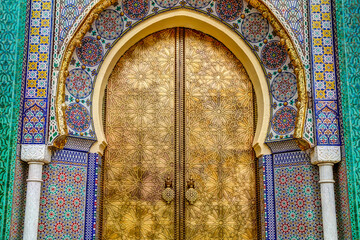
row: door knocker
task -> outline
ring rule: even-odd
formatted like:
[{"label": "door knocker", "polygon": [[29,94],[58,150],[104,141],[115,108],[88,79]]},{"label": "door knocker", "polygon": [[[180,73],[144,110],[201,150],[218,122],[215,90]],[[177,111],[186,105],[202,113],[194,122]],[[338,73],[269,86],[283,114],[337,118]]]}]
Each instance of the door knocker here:
[{"label": "door knocker", "polygon": [[188,201],[191,205],[196,201],[198,197],[198,193],[195,189],[195,183],[192,177],[191,176],[188,182],[187,180],[187,190],[185,194],[185,196]]},{"label": "door knocker", "polygon": [[173,200],[175,196],[175,191],[174,191],[172,186],[172,182],[169,176],[165,181],[165,188],[162,193],[162,198],[168,203],[166,204],[170,204]]}]

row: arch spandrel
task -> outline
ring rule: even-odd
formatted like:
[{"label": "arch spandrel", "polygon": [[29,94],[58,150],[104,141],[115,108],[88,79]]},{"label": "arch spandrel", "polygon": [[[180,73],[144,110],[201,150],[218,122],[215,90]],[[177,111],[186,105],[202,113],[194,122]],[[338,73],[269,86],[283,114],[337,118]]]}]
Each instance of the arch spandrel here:
[{"label": "arch spandrel", "polygon": [[[59,131],[59,135],[54,142],[55,147],[63,147],[68,135],[76,137],[97,140],[93,150],[100,153],[106,146],[101,120],[102,98],[108,78],[114,65],[124,52],[135,43],[147,35],[166,28],[175,27],[184,27],[196,29],[212,36],[225,44],[243,63],[253,83],[257,100],[259,113],[254,142],[254,147],[258,156],[270,152],[265,143],[296,139],[302,148],[306,148],[310,145],[303,139],[303,135],[307,104],[307,99],[304,68],[288,34],[266,6],[257,0],[253,0],[241,2],[241,12],[228,13],[222,11],[218,3],[210,3],[205,7],[199,9],[183,1],[169,9],[148,5],[144,7],[143,15],[133,15],[124,9],[125,5],[112,0],[105,0],[99,2],[90,12],[70,42],[64,55],[59,75],[56,104],[56,114]],[[91,79],[86,81],[91,83],[94,90],[87,97],[79,98],[71,94],[73,85],[77,78],[86,79],[89,75]],[[267,21],[269,29],[264,39],[251,33],[244,22],[249,21],[256,16],[258,22]],[[109,15],[112,22],[116,20],[123,26],[118,35],[104,31],[99,23],[105,18],[109,19]],[[284,86],[277,91],[270,90],[276,77],[281,79],[280,84],[293,82],[291,93]],[[74,122],[74,116],[82,118],[81,122]],[[285,117],[287,121],[281,125],[277,122]],[[269,49],[275,53],[274,57],[269,53]],[[91,55],[94,51],[102,55]],[[74,73],[77,68],[78,75]],[[294,75],[296,80],[296,87],[294,81]],[[279,119],[273,118],[280,115]],[[265,34],[261,30],[259,34]]]}]

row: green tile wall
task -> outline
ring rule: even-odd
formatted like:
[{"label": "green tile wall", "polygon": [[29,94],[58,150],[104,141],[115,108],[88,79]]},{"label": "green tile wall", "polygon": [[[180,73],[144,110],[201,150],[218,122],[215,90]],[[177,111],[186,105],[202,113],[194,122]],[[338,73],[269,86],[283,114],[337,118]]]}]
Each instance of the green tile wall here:
[{"label": "green tile wall", "polygon": [[336,8],[337,30],[339,57],[339,64],[343,111],[342,112],[342,118],[344,126],[344,132],[345,152],[347,172],[349,194],[352,234],[352,239],[360,239],[359,229],[360,227],[360,0],[336,0]]},{"label": "green tile wall", "polygon": [[14,173],[14,169],[16,154],[17,134],[21,93],[22,71],[26,10],[26,0],[1,0],[0,3],[0,239],[9,239],[9,233],[10,227],[12,198]]}]

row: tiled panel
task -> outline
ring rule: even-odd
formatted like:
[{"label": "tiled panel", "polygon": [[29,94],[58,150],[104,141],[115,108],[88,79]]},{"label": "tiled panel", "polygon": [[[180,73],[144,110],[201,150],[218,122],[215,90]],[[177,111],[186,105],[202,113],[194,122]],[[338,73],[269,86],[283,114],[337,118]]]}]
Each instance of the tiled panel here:
[{"label": "tiled panel", "polygon": [[45,139],[46,123],[46,99],[26,99],[24,102],[24,107],[22,129],[22,144],[30,143],[28,144],[35,143],[44,143]]},{"label": "tiled panel", "polygon": [[310,0],[310,29],[312,58],[313,81],[315,112],[316,130],[316,139],[318,145],[340,145],[339,127],[338,118],[338,104],[337,100],[338,96],[337,91],[336,76],[335,63],[334,44],[333,37],[332,8],[330,0]]},{"label": "tiled panel", "polygon": [[278,239],[314,239],[318,240],[323,239],[322,232],[322,225],[321,204],[319,178],[317,167],[310,164],[310,157],[304,152],[300,152],[283,153],[274,155],[274,173],[275,191],[276,213],[276,229]]},{"label": "tiled panel", "polygon": [[99,162],[101,158],[98,154],[94,153],[89,153],[88,160],[87,176],[86,195],[86,205],[85,222],[84,235],[84,239],[95,239],[97,226],[97,220],[98,204],[99,200],[98,196],[98,184]]},{"label": "tiled panel", "polygon": [[40,204],[39,234],[38,239],[67,239],[72,240],[79,239],[84,239],[84,233],[86,197],[87,168],[83,166],[51,163],[48,165],[44,166],[43,175],[43,180]]},{"label": "tiled panel", "polygon": [[347,172],[346,161],[344,157],[340,163],[336,164],[334,168],[335,188],[335,195],[337,215],[338,231],[339,239],[352,239],[352,229],[350,215],[349,195],[348,190],[348,183]]},{"label": "tiled panel", "polygon": [[47,98],[49,70],[49,66],[51,54],[51,41],[52,19],[52,12],[53,4],[52,0],[31,0],[31,18],[30,23],[28,56],[26,89],[25,94],[26,98]]},{"label": "tiled panel", "polygon": [[[51,60],[52,56],[52,39],[53,9],[53,0],[32,0],[30,4],[30,14],[28,43],[27,54],[27,64],[24,99],[25,105],[23,116],[23,130],[22,143],[28,144],[39,143],[43,144],[45,141],[47,121],[48,104],[47,103],[49,84]],[[33,103],[35,104],[27,109],[27,105]]]},{"label": "tiled panel", "polygon": [[52,157],[52,163],[62,163],[71,165],[86,166],[87,164],[87,157],[88,153],[84,152],[79,152],[71,150],[69,150],[63,149],[65,150],[61,150],[55,151]]},{"label": "tiled panel", "polygon": [[262,165],[263,167],[263,176],[264,202],[265,224],[265,235],[267,240],[277,240],[276,231],[276,216],[275,211],[276,211],[275,207],[274,184],[274,178],[273,159],[273,155],[266,155],[262,157],[263,161]]},{"label": "tiled panel", "polygon": [[98,201],[98,169],[100,158],[99,154],[82,152],[71,150],[60,150],[55,152],[52,158],[52,162],[44,167],[40,209],[39,234],[39,239],[94,239],[96,233],[97,223],[96,217]]},{"label": "tiled panel", "polygon": [[[11,217],[10,235],[9,239],[14,240],[19,240],[23,239],[23,234],[25,209],[26,189],[26,182],[27,176],[28,164],[22,161],[17,157],[15,164],[14,182],[13,187],[13,197]],[[7,237],[3,239],[8,239]],[[9,218],[8,220],[10,220],[10,216]]]}]

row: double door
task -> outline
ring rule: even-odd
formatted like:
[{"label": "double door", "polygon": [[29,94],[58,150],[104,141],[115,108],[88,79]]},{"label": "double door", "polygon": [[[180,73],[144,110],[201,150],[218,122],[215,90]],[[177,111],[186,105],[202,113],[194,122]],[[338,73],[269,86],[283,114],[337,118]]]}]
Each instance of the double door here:
[{"label": "double door", "polygon": [[103,164],[102,225],[102,239],[242,239],[257,239],[257,213],[255,165],[252,143],[254,133],[253,96],[252,84],[241,62],[221,43],[209,36],[194,30],[182,28],[173,28],[152,34],[134,45],[123,55],[116,65],[109,79],[106,96],[105,119],[105,131],[108,143]]}]

